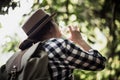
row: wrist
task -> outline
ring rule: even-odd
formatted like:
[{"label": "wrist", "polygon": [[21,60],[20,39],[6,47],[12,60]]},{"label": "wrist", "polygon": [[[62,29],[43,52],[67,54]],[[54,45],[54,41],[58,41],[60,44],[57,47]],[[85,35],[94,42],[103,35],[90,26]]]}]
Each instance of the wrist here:
[{"label": "wrist", "polygon": [[81,39],[80,38],[77,42],[78,45],[82,47],[85,51],[90,51],[88,50],[92,49],[86,42],[85,40]]},{"label": "wrist", "polygon": [[81,44],[79,43],[85,41],[81,38],[72,38],[71,40],[77,44]]}]

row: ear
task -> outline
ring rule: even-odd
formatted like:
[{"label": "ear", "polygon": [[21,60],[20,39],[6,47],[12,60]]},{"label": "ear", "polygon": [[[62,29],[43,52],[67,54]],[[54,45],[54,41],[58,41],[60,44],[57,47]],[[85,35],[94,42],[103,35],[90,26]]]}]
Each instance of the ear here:
[{"label": "ear", "polygon": [[56,31],[55,28],[55,26],[51,26],[50,31],[50,33],[52,33]]}]

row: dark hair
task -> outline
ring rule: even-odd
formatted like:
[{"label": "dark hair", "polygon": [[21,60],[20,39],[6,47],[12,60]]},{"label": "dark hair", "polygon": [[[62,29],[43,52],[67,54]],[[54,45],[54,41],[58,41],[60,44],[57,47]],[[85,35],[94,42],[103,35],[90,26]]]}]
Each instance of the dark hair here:
[{"label": "dark hair", "polygon": [[22,50],[24,50],[30,47],[34,44],[38,42],[39,41],[43,41],[44,40],[43,36],[44,36],[50,32],[50,30],[53,26],[52,22],[50,21],[45,25],[44,26],[39,32],[39,33],[36,34],[33,38],[24,40],[20,45],[19,48]]},{"label": "dark hair", "polygon": [[35,40],[39,41],[43,41],[45,39],[43,37],[50,32],[51,28],[53,28],[53,25],[51,21],[50,21],[39,31],[40,32],[36,34],[33,38]]}]

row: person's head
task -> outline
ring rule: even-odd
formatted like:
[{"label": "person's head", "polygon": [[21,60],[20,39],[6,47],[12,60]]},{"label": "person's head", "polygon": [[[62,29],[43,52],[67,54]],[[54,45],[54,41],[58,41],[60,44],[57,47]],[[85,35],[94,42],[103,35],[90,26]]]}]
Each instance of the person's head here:
[{"label": "person's head", "polygon": [[28,20],[23,26],[22,29],[24,30],[28,37],[25,41],[23,41],[19,48],[22,49],[23,47],[23,49],[27,47],[25,46],[29,46],[29,43],[31,47],[31,43],[36,43],[36,42],[45,40],[51,38],[56,38],[61,37],[61,34],[59,30],[58,26],[53,20],[54,15],[55,17],[55,13],[54,13],[50,15],[49,15],[44,11],[41,9],[40,9],[36,11]]},{"label": "person's head", "polygon": [[34,36],[33,37],[32,39],[34,40],[41,41],[46,40],[52,38],[57,38],[61,37],[61,33],[58,26],[55,21],[52,20],[50,21],[44,25],[42,29]]}]

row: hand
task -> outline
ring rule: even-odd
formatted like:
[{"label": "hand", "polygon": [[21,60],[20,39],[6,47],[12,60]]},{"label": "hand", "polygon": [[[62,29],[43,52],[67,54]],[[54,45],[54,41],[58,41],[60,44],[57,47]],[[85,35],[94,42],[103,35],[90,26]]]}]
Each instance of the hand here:
[{"label": "hand", "polygon": [[86,51],[90,51],[88,50],[92,49],[82,38],[81,33],[80,35],[79,28],[76,26],[69,26],[69,28],[71,35],[70,39],[74,42],[76,43]]},{"label": "hand", "polygon": [[76,26],[69,26],[69,30],[71,34],[70,39],[71,40],[76,43],[79,41],[77,40],[82,40],[82,37],[80,33],[79,28]]}]

